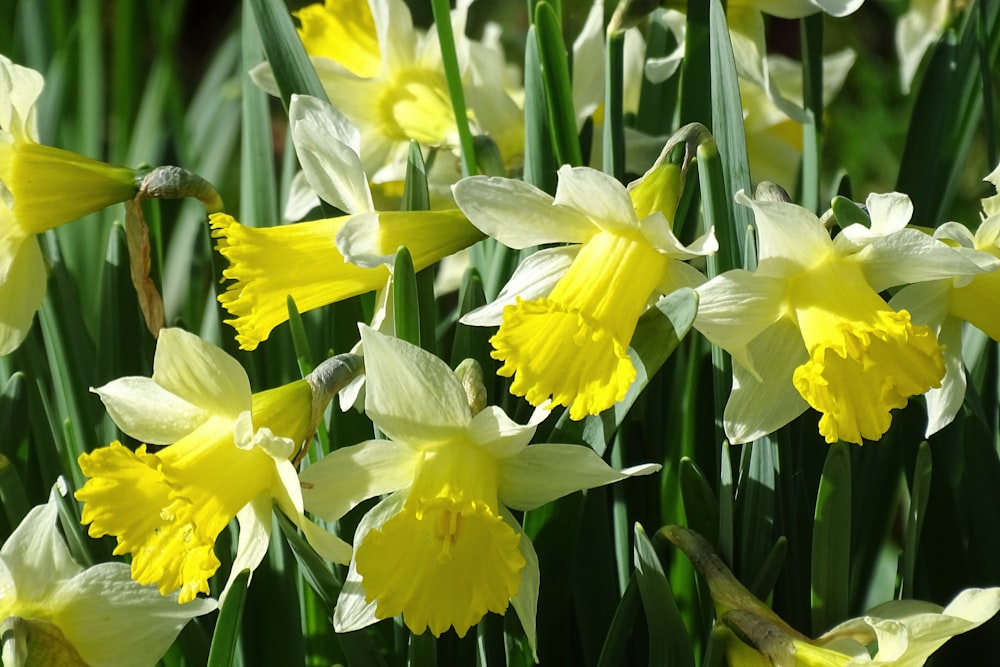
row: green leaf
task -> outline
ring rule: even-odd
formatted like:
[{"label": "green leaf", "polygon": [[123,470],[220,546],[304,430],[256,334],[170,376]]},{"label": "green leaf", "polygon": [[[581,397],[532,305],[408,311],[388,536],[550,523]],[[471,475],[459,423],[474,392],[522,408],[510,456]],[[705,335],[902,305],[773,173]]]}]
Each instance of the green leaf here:
[{"label": "green leaf", "polygon": [[475,175],[477,171],[475,151],[471,132],[469,126],[465,101],[451,20],[449,0],[432,0],[431,4],[449,93],[453,108],[461,147],[461,164],[463,176]]},{"label": "green leaf", "polygon": [[400,247],[396,252],[393,274],[393,300],[395,336],[400,339],[420,346],[420,321],[417,286],[413,263],[409,251],[404,247]]},{"label": "green leaf", "polygon": [[221,607],[212,640],[208,660],[207,667],[228,667],[234,664],[249,580],[251,573],[249,569],[244,569],[237,575],[229,589],[225,601]]},{"label": "green leaf", "polygon": [[620,181],[625,181],[625,150],[623,93],[624,63],[624,33],[619,32],[607,35],[605,51],[605,92],[604,107],[602,167],[604,172],[613,176]]},{"label": "green leaf", "polygon": [[849,445],[841,442],[830,446],[818,490],[812,544],[812,626],[815,635],[848,618],[851,533],[851,473]]},{"label": "green leaf", "polygon": [[910,507],[906,526],[903,557],[902,599],[910,599],[914,597],[914,576],[919,544],[929,497],[933,463],[929,444],[924,441],[919,444],[910,491]]},{"label": "green leaf", "polygon": [[597,667],[609,667],[626,664],[633,626],[640,607],[641,599],[637,575],[633,572],[631,577],[613,616],[612,623],[605,636],[604,644],[597,663]]},{"label": "green leaf", "polygon": [[641,525],[636,523],[634,533],[634,562],[636,569],[636,577],[646,617],[649,635],[649,665],[675,665],[681,667],[694,667],[694,659],[690,639],[666,578],[658,556]]},{"label": "green leaf", "polygon": [[525,92],[524,112],[525,118],[525,148],[523,181],[533,185],[550,194],[554,194],[556,186],[556,173],[558,166],[553,145],[553,135],[550,126],[545,85],[541,71],[542,66],[536,25],[531,25],[527,32],[525,44],[524,88]]},{"label": "green leaf", "polygon": [[680,477],[681,492],[684,502],[684,508],[687,519],[687,527],[704,536],[710,544],[717,544],[719,532],[719,503],[705,475],[692,459],[685,457],[680,462]]},{"label": "green leaf", "polygon": [[242,123],[240,161],[240,204],[239,213],[241,223],[249,227],[271,226],[279,221],[272,139],[272,133],[268,95],[253,84],[246,72],[263,60],[264,50],[252,12],[245,10],[242,14],[241,45],[241,56],[243,73],[241,83]]},{"label": "green leaf", "polygon": [[[727,24],[720,0],[710,0],[712,115],[711,131],[716,140],[720,152],[725,185],[726,205],[736,230],[745,230],[753,226],[752,212],[748,207],[736,206],[732,199],[737,191],[751,192],[743,114],[735,62]],[[737,233],[735,238],[739,248],[738,256],[742,256],[745,250],[743,234]]]},{"label": "green leaf", "polygon": [[831,202],[832,210],[838,225],[842,230],[852,224],[860,224],[867,228],[871,228],[871,220],[868,214],[858,205],[845,197],[838,195],[833,198]]},{"label": "green leaf", "polygon": [[549,122],[551,130],[556,159],[559,164],[582,165],[582,160],[577,132],[568,62],[568,55],[562,36],[562,26],[558,15],[549,2],[542,1],[535,6],[534,23]]}]

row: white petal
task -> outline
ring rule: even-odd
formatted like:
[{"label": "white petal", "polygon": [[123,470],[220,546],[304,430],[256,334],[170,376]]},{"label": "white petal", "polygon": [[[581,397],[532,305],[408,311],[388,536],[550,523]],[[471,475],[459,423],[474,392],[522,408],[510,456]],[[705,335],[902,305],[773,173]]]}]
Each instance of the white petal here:
[{"label": "white petal", "polygon": [[359,156],[360,148],[360,133],[348,119],[327,103],[311,96],[293,95],[289,110],[289,122],[297,155],[310,184],[321,198],[349,214],[367,213],[374,210],[367,179]]},{"label": "white petal", "polygon": [[[956,250],[916,229],[906,228],[888,236],[871,238],[854,256],[866,278],[876,293],[897,285],[933,280],[946,279],[979,274],[984,271],[963,252]],[[847,239],[842,240],[840,235],[836,244],[838,252],[845,251],[848,245]]]},{"label": "white petal", "polygon": [[251,68],[248,72],[251,81],[259,88],[269,95],[276,97],[280,97],[280,92],[271,67],[269,62],[265,61]]},{"label": "white petal", "polygon": [[383,335],[364,325],[359,325],[365,352],[366,376],[366,395],[365,410],[371,420],[391,439],[418,447],[422,444],[439,442],[451,433],[456,436],[464,432],[472,417],[464,389],[452,370],[439,358],[411,344]]},{"label": "white petal", "polygon": [[44,603],[46,599],[60,583],[73,577],[84,569],[73,559],[58,528],[58,502],[56,494],[63,491],[65,483],[61,478],[52,489],[47,503],[32,508],[0,549],[0,560],[5,564],[16,589],[18,603],[25,605]]},{"label": "white petal", "polygon": [[606,231],[635,231],[638,227],[638,221],[632,201],[625,187],[611,176],[587,167],[570,167],[565,165],[558,170],[558,181],[554,204],[574,209],[588,218],[595,225]]},{"label": "white petal", "polygon": [[452,187],[456,203],[474,226],[510,248],[520,249],[550,243],[583,243],[599,229],[583,212],[567,207],[554,205],[553,198],[535,187],[518,180],[495,177],[476,176],[462,179]]},{"label": "white petal", "polygon": [[[882,194],[870,194],[865,201],[871,221],[870,234],[883,236],[905,228],[911,219],[913,211],[913,204],[907,195],[896,192]],[[847,233],[856,227],[852,225],[842,231]],[[858,231],[865,229],[862,225]]]},{"label": "white petal", "polygon": [[929,437],[949,424],[954,420],[962,406],[966,392],[967,383],[962,354],[962,322],[952,317],[944,322],[937,334],[939,342],[942,346],[945,365],[945,374],[942,379],[940,388],[931,388],[925,394],[928,417],[928,423],[924,437]]},{"label": "white petal", "polygon": [[155,586],[142,586],[131,580],[128,566],[121,563],[103,563],[91,567],[66,584],[50,602],[58,610],[52,618],[88,664],[94,667],[153,667],[166,652],[189,619],[210,612],[216,608],[215,600],[198,599],[182,605],[178,604],[176,594],[161,596]]},{"label": "white petal", "polygon": [[[0,356],[7,355],[19,347],[30,329],[36,312],[41,305],[45,294],[48,276],[36,237],[29,237],[20,242],[14,250],[9,246],[3,250],[12,250],[14,254],[6,268],[6,275],[0,281]],[[13,215],[5,205],[0,202],[0,226],[5,224],[4,218]]]},{"label": "white petal", "polygon": [[699,270],[684,262],[675,260],[669,263],[668,267],[657,286],[657,293],[665,295],[684,287],[695,289],[706,283],[707,279]]},{"label": "white petal", "polygon": [[734,444],[749,442],[776,430],[802,413],[808,406],[791,382],[794,369],[809,359],[798,329],[787,320],[780,320],[751,342],[748,349],[759,379],[749,370],[737,363],[733,363],[733,389],[724,411],[724,425],[727,438]]},{"label": "white petal", "polygon": [[747,345],[782,316],[782,308],[785,295],[785,281],[739,270],[732,270],[715,277],[697,288],[699,296],[699,307],[694,327],[713,343],[728,351],[740,363],[752,367],[744,351]]},{"label": "white petal", "polygon": [[494,457],[501,459],[513,456],[519,453],[527,446],[534,434],[536,428],[535,424],[521,425],[510,419],[504,411],[497,406],[488,406],[475,416],[469,426],[469,438],[474,442],[487,448]]},{"label": "white petal", "polygon": [[532,300],[547,296],[566,272],[579,252],[582,245],[577,244],[542,250],[534,253],[520,263],[511,277],[494,301],[471,311],[462,317],[460,323],[472,326],[498,326],[502,321],[502,314],[505,307],[516,303],[517,299]]},{"label": "white petal", "polygon": [[152,379],[163,388],[190,403],[215,415],[235,420],[240,413],[251,408],[251,391],[248,377],[240,364],[221,349],[182,329],[168,328],[160,330],[155,353]]},{"label": "white petal", "polygon": [[[336,632],[341,633],[361,629],[379,621],[375,614],[377,602],[366,603],[361,575],[357,572],[355,560],[352,558],[344,585],[339,596],[333,619],[333,625]],[[386,521],[400,512],[406,499],[406,491],[401,491],[393,494],[379,503],[362,518],[355,533],[354,544],[359,546],[370,530],[381,527]]]},{"label": "white petal", "polygon": [[121,431],[144,443],[164,445],[173,443],[195,430],[212,416],[205,410],[188,402],[165,389],[150,378],[130,376],[118,379],[91,391],[99,395],[111,418]]},{"label": "white petal", "polygon": [[934,231],[933,237],[940,240],[952,241],[962,248],[976,248],[975,237],[968,227],[956,222],[945,222],[937,227]]},{"label": "white petal", "polygon": [[759,234],[759,264],[763,265],[766,259],[781,258],[803,267],[812,265],[832,249],[832,244],[827,231],[813,213],[804,208],[787,202],[759,201],[750,200],[741,190],[735,196],[736,202],[751,207],[754,211]]},{"label": "white petal", "polygon": [[518,548],[525,561],[525,565],[521,573],[520,582],[517,594],[511,600],[511,605],[514,609],[523,628],[536,663],[538,662],[537,651],[537,634],[536,629],[537,609],[540,579],[540,572],[538,558],[531,541],[515,518],[505,507],[501,506],[501,514],[504,520],[520,537]]},{"label": "white petal", "polygon": [[42,90],[44,83],[42,75],[35,70],[15,64],[5,56],[0,55],[0,129],[11,133],[20,140],[27,139],[37,141],[38,136],[36,126],[35,104]]},{"label": "white petal", "polygon": [[501,503],[514,509],[527,511],[576,491],[612,483],[636,475],[648,475],[660,469],[660,465],[652,464],[639,466],[619,471],[609,466],[590,448],[578,445],[542,443],[529,446],[515,456],[501,460],[498,487],[498,495]]},{"label": "white petal", "polygon": [[236,512],[239,529],[237,548],[230,573],[223,590],[219,597],[219,603],[223,604],[231,586],[238,575],[244,570],[249,570],[251,575],[260,564],[267,552],[271,530],[272,518],[272,502],[270,496],[261,495]]},{"label": "white petal", "polygon": [[282,215],[283,219],[287,221],[298,221],[303,219],[315,208],[320,207],[320,200],[314,188],[310,185],[306,175],[303,171],[297,171],[293,177],[289,187],[288,197]]},{"label": "white petal", "polygon": [[596,0],[592,3],[583,26],[573,44],[572,94],[577,124],[577,132],[581,129],[585,120],[593,114],[603,100],[604,92],[604,6],[603,0]]},{"label": "white petal", "polygon": [[419,453],[405,444],[387,440],[371,440],[353,446],[337,449],[304,470],[299,475],[305,509],[329,521],[339,519],[364,500],[407,487],[412,483]]}]

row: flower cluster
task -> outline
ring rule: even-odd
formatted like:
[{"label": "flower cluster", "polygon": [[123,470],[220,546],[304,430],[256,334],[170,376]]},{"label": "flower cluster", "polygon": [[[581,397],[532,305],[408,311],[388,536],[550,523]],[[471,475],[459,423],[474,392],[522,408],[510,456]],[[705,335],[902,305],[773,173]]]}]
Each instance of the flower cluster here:
[{"label": "flower cluster", "polygon": [[[664,137],[623,129],[601,100],[615,101],[637,116],[642,86],[672,80],[698,37],[678,10],[659,10],[651,20],[678,50],[646,61],[633,4],[624,1],[606,31],[602,2],[593,2],[573,49],[573,75],[554,69],[547,51],[535,94],[549,101],[548,115],[524,106],[518,77],[511,77],[495,26],[486,26],[481,40],[466,36],[471,0],[460,0],[442,25],[419,30],[404,0],[328,0],[296,10],[297,34],[328,100],[288,92],[281,67],[267,61],[251,69],[250,81],[288,104],[288,132],[298,165],[281,225],[244,226],[215,196],[203,231],[221,265],[210,301],[244,355],[239,360],[218,346],[214,328],[159,327],[149,375],[126,375],[91,389],[122,436],[88,443],[77,458],[79,522],[92,538],[113,537],[120,562],[81,567],[55,527],[63,488],[28,513],[0,550],[0,609],[4,664],[145,665],[158,661],[186,622],[224,602],[243,572],[258,569],[272,544],[275,510],[301,534],[295,554],[341,578],[331,614],[334,631],[346,634],[395,617],[413,634],[465,636],[488,615],[513,612],[536,661],[544,560],[530,514],[568,495],[658,473],[662,465],[625,446],[624,416],[673,350],[683,344],[691,377],[709,352],[725,374],[715,400],[727,446],[756,443],[809,413],[798,425],[831,444],[881,441],[909,400],[923,397],[928,438],[957,419],[968,390],[962,347],[972,328],[1000,342],[1000,194],[983,200],[977,226],[942,221],[933,229],[911,226],[915,206],[903,192],[871,193],[861,205],[840,196],[821,218],[763,178],[794,183],[803,134],[841,86],[856,59],[850,49],[811,63],[821,89],[806,90],[799,63],[766,53],[764,11],[785,18],[851,14],[864,0],[731,1],[721,31],[732,90],[745,100],[744,114],[722,131],[745,132],[744,162],[721,178],[719,145],[703,124],[690,123]],[[45,296],[46,269],[39,234],[154,190],[139,172],[40,144],[35,119],[43,77],[0,56],[0,355],[12,354],[24,340]],[[684,528],[664,528],[707,580],[731,665],[919,664],[949,638],[984,623],[1000,610],[1000,589],[967,589],[944,609],[924,603],[889,603],[811,640],[749,593],[703,540]],[[354,348],[310,367],[308,345],[334,345],[298,315],[374,292],[364,314],[346,323]],[[574,164],[548,165],[525,144],[526,133],[541,128],[546,147],[586,130],[608,139]],[[246,369],[280,347],[289,320],[301,373],[254,389]],[[465,264],[459,299],[432,289],[416,275],[446,260]],[[358,405],[374,433],[341,442],[331,400],[340,393],[343,406]],[[907,86],[923,41],[913,37],[913,11],[899,33]],[[622,72],[605,71],[604,49],[615,41],[629,60]],[[707,507],[683,510],[718,515],[730,487],[704,492]],[[218,538],[235,520],[239,533],[233,554],[224,553]],[[651,575],[637,554],[637,586],[646,605]],[[755,199],[732,183],[751,175],[764,183]],[[477,326],[490,349],[466,355]],[[692,312],[684,325],[674,307],[682,298]],[[642,408],[668,410],[651,391]],[[985,179],[1000,191],[1000,166]]]}]

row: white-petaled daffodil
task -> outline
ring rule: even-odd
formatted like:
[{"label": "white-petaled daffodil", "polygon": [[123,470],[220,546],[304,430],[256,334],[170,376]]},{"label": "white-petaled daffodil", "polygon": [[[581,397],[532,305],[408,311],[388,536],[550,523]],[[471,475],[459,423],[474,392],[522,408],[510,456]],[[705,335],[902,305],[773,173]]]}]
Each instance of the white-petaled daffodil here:
[{"label": "white-petaled daffodil", "polygon": [[8,667],[153,667],[165,653],[183,627],[192,618],[216,609],[215,600],[200,599],[179,607],[175,594],[164,598],[155,588],[141,586],[130,578],[128,565],[121,563],[101,563],[85,569],[72,556],[59,530],[58,494],[65,494],[65,481],[59,478],[47,503],[32,508],[0,549],[0,632],[2,644],[2,664]]},{"label": "white-petaled daffodil", "polygon": [[892,409],[904,407],[908,398],[939,386],[945,371],[941,347],[929,327],[912,323],[909,312],[892,310],[878,293],[896,285],[983,273],[978,264],[919,230],[905,228],[913,211],[909,198],[897,193],[869,196],[867,203],[872,225],[870,229],[858,224],[846,227],[834,240],[813,213],[787,202],[752,201],[740,191],[736,202],[753,208],[759,236],[759,263],[755,273],[739,270],[725,272],[698,288],[701,299],[694,327],[733,356],[733,389],[724,412],[725,431],[732,443],[748,442],[778,429],[811,406],[822,414],[818,429],[828,442],[878,440],[889,429]]},{"label": "white-petaled daffodil", "polygon": [[349,215],[295,224],[261,228],[246,227],[227,214],[214,214],[210,218],[217,249],[229,263],[222,276],[232,281],[218,299],[232,317],[225,321],[236,329],[240,348],[251,350],[268,338],[274,327],[288,320],[287,298],[291,296],[301,312],[386,287],[390,276],[389,268],[400,245],[408,248],[418,271],[481,239],[483,234],[469,223],[459,210],[376,212],[359,153],[361,137],[350,121],[326,103],[310,96],[293,96],[289,112],[291,135],[307,181],[321,198]]},{"label": "white-petaled daffodil", "polygon": [[21,344],[44,297],[47,280],[47,272],[36,235],[135,196],[137,190],[135,171],[110,165],[67,151],[40,144],[38,140],[35,106],[44,84],[42,76],[34,70],[13,63],[0,54],[0,355],[9,354]]},{"label": "white-petaled daffodil", "polygon": [[[891,307],[909,310],[914,321],[929,325],[934,330],[943,346],[946,371],[941,387],[928,391],[926,395],[928,418],[926,433],[928,437],[946,426],[954,419],[962,405],[966,388],[966,380],[963,362],[963,322],[971,324],[996,341],[1000,341],[1000,236],[1000,194],[982,201],[983,211],[981,223],[974,235],[966,226],[956,222],[946,222],[934,230],[934,237],[950,245],[988,272],[970,277],[966,276],[911,285],[904,288],[890,300]],[[1000,192],[1000,166],[985,178]]]},{"label": "white-petaled daffodil", "polygon": [[178,590],[182,604],[209,590],[208,580],[220,565],[213,548],[217,536],[234,517],[240,522],[239,543],[229,582],[243,569],[254,570],[265,554],[271,530],[273,504],[299,525],[319,552],[333,561],[348,562],[352,550],[347,544],[304,519],[299,483],[291,460],[313,432],[338,384],[351,378],[331,376],[336,358],[323,363],[305,379],[252,395],[247,374],[235,359],[194,335],[179,329],[162,329],[158,340],[152,377],[122,377],[95,390],[120,430],[145,443],[167,446],[153,453],[144,445],[133,451],[117,442],[80,456],[81,471],[90,479],[75,495],[83,504],[82,519],[92,536],[115,535],[118,541],[114,554],[132,554],[132,576],[142,584],[156,584],[164,595]]},{"label": "white-petaled daffodil", "polygon": [[488,612],[503,614],[512,604],[533,647],[539,572],[533,546],[507,508],[527,511],[573,492],[656,471],[658,465],[645,465],[618,471],[609,467],[589,447],[561,444],[529,444],[537,425],[517,425],[497,406],[485,406],[481,375],[466,373],[464,382],[439,358],[410,344],[383,335],[361,325],[361,337],[366,353],[366,413],[389,440],[374,440],[336,450],[300,473],[307,510],[332,521],[367,499],[389,494],[361,519],[354,537],[354,557],[334,615],[334,628],[344,633],[402,613],[404,623],[417,635],[428,629],[436,636],[453,627],[461,637]]},{"label": "white-petaled daffodil", "polygon": [[627,351],[638,319],[652,301],[681,287],[694,287],[705,281],[704,275],[683,261],[714,252],[718,245],[711,231],[686,248],[676,239],[671,228],[682,181],[680,167],[663,159],[627,188],[610,176],[589,168],[561,167],[555,198],[528,184],[505,178],[471,177],[454,185],[455,201],[474,225],[509,248],[521,249],[543,244],[570,244],[542,250],[524,260],[494,302],[463,317],[465,324],[501,327],[492,340],[494,358],[504,362],[498,374],[515,377],[510,390],[537,407],[547,401],[569,407],[572,420],[599,413],[623,398],[636,373]]}]

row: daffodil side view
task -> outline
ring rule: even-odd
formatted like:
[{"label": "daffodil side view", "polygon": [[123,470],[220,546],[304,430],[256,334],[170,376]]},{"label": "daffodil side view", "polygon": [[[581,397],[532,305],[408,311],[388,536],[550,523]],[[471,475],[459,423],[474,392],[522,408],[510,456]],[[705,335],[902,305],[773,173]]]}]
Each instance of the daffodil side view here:
[{"label": "daffodil side view", "polygon": [[487,667],[665,665],[684,667],[818,667],[1000,665],[1000,108],[1000,0],[522,0],[263,0],[146,2],[0,1],[0,667]]}]

